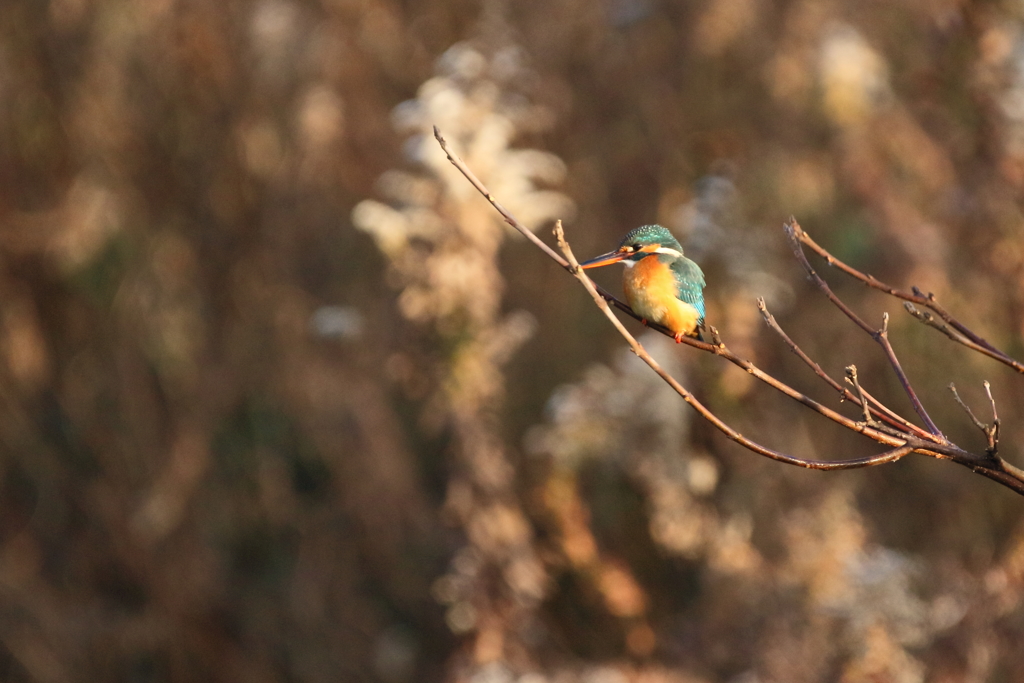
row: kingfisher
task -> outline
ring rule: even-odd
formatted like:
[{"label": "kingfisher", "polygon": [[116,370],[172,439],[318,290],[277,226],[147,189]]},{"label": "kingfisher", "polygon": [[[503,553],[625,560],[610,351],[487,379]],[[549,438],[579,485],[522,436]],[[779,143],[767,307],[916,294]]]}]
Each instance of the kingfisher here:
[{"label": "kingfisher", "polygon": [[667,228],[657,224],[638,227],[627,233],[616,250],[596,257],[579,265],[586,269],[599,267],[621,262],[626,266],[623,283],[626,300],[645,325],[650,321],[664,326],[672,332],[678,344],[685,335],[704,341],[702,333],[705,324],[704,275],[698,264],[684,256],[683,248]]}]

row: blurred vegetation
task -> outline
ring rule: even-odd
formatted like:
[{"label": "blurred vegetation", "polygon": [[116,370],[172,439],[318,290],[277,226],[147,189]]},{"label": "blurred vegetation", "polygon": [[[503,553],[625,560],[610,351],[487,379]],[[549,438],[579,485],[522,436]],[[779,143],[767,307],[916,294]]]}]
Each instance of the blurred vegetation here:
[{"label": "blurred vegetation", "polygon": [[[324,681],[526,683],[885,681],[1024,681],[1024,521],[1018,496],[957,466],[916,458],[874,469],[824,475],[766,461],[725,441],[629,354],[581,289],[504,225],[442,155],[428,133],[435,124],[502,202],[544,238],[558,217],[580,258],[609,249],[628,228],[654,221],[669,226],[708,274],[708,317],[735,350],[827,403],[834,398],[761,324],[753,299],[763,295],[785,329],[835,377],[854,362],[867,389],[896,408],[908,407],[880,352],[806,282],[784,246],[780,225],[790,214],[835,255],[899,287],[921,286],[994,345],[1024,357],[1024,9],[1016,2],[761,0],[523,0],[252,0],[5,0],[0,18],[0,679],[8,681]],[[982,380],[991,380],[1003,423],[1002,455],[1024,464],[1024,378],[914,322],[896,301],[828,272],[838,294],[869,321],[891,312],[891,339],[934,419],[958,443],[981,450],[982,438],[946,392],[950,380],[983,416]],[[709,357],[648,335],[651,352],[737,429],[775,448],[818,459],[856,457],[874,449]]]}]

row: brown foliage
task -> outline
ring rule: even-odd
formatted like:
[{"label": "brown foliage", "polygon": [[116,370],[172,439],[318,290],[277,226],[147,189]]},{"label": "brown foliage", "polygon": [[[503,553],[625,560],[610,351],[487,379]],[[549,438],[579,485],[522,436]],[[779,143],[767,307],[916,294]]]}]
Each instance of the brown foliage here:
[{"label": "brown foliage", "polygon": [[[654,221],[669,225],[708,274],[709,317],[735,352],[836,410],[848,410],[762,324],[753,300],[763,296],[784,329],[834,377],[855,363],[864,389],[905,416],[914,414],[885,359],[803,279],[776,227],[791,213],[838,258],[903,290],[919,284],[980,337],[1020,359],[1024,281],[1020,200],[1024,174],[1020,11],[1009,4],[768,2],[753,0],[556,2],[80,0],[8,0],[0,10],[0,624],[0,679],[15,681],[583,681],[1022,680],[1024,537],[1018,496],[958,468],[910,458],[883,468],[824,474],[757,459],[695,420],[684,403],[628,355],[572,281],[511,235],[429,139],[438,124],[495,195],[535,231],[563,218],[577,255],[606,251],[628,227]],[[837,294],[865,319],[891,308],[890,340],[930,414],[954,442],[983,453],[985,440],[944,389],[952,381],[978,416],[986,415],[982,380],[990,381],[1002,423],[1000,455],[1021,465],[1024,384],[1015,370],[951,342],[902,312],[886,295],[826,273]],[[737,369],[652,337],[643,344],[729,424],[776,449],[822,460],[862,457],[864,445],[842,430],[821,426]]]}]

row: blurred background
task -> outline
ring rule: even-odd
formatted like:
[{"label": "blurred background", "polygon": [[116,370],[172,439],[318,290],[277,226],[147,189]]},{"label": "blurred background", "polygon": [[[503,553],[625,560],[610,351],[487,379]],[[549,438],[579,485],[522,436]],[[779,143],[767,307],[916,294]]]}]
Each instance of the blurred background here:
[{"label": "blurred background", "polygon": [[[762,325],[753,300],[762,295],[787,332],[834,377],[854,363],[866,388],[905,416],[913,413],[878,348],[810,286],[785,245],[781,225],[791,214],[833,254],[899,287],[920,286],[997,347],[1024,358],[1024,5],[1010,0],[693,0],[2,0],[0,37],[0,680],[21,682],[126,681],[588,683],[1024,681],[1024,499],[956,465],[917,457],[867,470],[822,474],[767,461],[723,439],[637,361],[575,281],[509,228],[442,156],[429,131],[436,124],[501,202],[546,240],[559,217],[579,258],[610,250],[630,227],[657,221],[671,228],[707,275],[708,318],[734,350],[830,406],[856,417]],[[1024,466],[1024,378],[917,323],[892,299],[829,271],[835,290],[869,322],[891,313],[890,338],[933,418],[958,445],[980,452],[985,442],[945,389],[951,381],[983,420],[990,415],[981,382],[991,380],[1004,428],[1001,454]],[[741,433],[804,458],[837,459],[876,453],[879,447],[823,421],[714,357],[651,334],[641,339],[679,379]],[[594,274],[617,293],[619,272]]]}]

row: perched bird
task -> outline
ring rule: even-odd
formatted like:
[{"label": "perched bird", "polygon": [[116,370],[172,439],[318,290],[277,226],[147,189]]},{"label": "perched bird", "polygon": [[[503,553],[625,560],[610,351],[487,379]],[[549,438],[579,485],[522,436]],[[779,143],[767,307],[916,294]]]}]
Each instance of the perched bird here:
[{"label": "perched bird", "polygon": [[626,267],[623,283],[626,299],[633,311],[642,318],[645,324],[650,321],[662,325],[673,332],[677,344],[686,335],[703,341],[702,330],[704,326],[705,308],[703,293],[705,282],[703,273],[697,264],[684,256],[682,247],[667,228],[659,225],[644,225],[627,233],[616,250],[579,264],[586,269],[622,262]]}]

